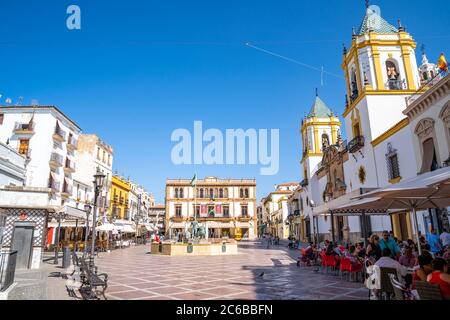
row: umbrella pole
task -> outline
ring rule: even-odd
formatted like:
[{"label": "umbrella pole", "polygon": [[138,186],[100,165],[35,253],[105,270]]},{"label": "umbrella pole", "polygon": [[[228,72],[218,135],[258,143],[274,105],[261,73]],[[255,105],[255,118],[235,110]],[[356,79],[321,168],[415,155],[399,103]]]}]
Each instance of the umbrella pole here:
[{"label": "umbrella pole", "polygon": [[419,230],[417,216],[416,212],[416,208],[414,207],[412,207],[412,211],[414,222],[416,234],[416,240],[417,242],[419,255],[423,254],[422,253],[421,244],[420,246]]},{"label": "umbrella pole", "polygon": [[366,217],[366,216],[364,208],[363,210],[361,210],[362,228],[362,234],[364,241],[364,247],[366,248],[368,244],[367,237]]},{"label": "umbrella pole", "polygon": [[335,239],[335,232],[334,221],[334,217],[333,210],[330,210],[331,222],[332,239],[333,245],[335,245],[336,244]]}]

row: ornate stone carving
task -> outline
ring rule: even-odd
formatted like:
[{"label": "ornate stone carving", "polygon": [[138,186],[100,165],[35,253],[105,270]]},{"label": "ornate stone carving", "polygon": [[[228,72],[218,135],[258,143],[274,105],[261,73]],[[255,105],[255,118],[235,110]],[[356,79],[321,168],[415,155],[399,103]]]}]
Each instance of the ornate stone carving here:
[{"label": "ornate stone carving", "polygon": [[435,122],[432,118],[427,118],[422,120],[418,123],[414,132],[421,139],[419,140],[423,140],[427,138],[432,137]]}]

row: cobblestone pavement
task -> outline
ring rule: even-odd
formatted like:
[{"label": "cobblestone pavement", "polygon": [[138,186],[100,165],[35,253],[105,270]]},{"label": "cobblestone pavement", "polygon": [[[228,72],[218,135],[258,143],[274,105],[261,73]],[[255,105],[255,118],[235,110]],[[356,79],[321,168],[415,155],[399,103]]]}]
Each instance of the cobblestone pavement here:
[{"label": "cobblestone pavement", "polygon": [[99,271],[108,273],[109,277],[107,293],[107,298],[124,300],[135,299],[186,300],[233,299],[251,300],[255,299],[268,300],[295,300],[316,299],[320,300],[339,299],[351,300],[368,298],[368,292],[361,283],[355,283],[341,280],[339,276],[315,272],[313,267],[296,267],[296,260],[299,250],[288,250],[284,245],[273,246],[269,249],[264,245],[258,242],[244,242],[239,245],[239,254],[232,256],[184,257],[173,257],[150,255],[148,245],[141,246],[100,254],[96,261]]},{"label": "cobblestone pavement", "polygon": [[53,259],[48,260],[48,256],[53,255],[52,253],[46,253],[45,259],[41,264],[41,269],[23,270],[16,270],[15,277],[15,285],[8,296],[8,300],[72,300],[72,298],[68,296],[65,285],[66,281],[60,277],[52,277],[50,274],[64,272],[61,266],[62,259],[59,259],[60,265],[53,265]]}]

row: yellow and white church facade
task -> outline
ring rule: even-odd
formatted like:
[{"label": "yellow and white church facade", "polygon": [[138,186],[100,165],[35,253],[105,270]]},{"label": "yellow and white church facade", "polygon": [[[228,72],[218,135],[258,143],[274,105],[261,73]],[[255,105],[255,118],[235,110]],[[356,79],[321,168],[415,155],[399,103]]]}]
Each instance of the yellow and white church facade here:
[{"label": "yellow and white church facade", "polygon": [[[301,230],[311,230],[306,234],[296,235],[303,241],[330,239],[344,243],[362,241],[362,217],[357,214],[339,212],[338,208],[348,203],[352,198],[375,189],[390,185],[428,171],[447,166],[450,158],[450,76],[439,74],[436,65],[429,63],[424,52],[422,58],[422,65],[418,66],[416,59],[416,41],[400,24],[395,28],[369,7],[359,29],[353,31],[351,45],[343,51],[342,68],[346,78],[345,109],[343,115],[346,141],[342,140],[341,121],[317,95],[310,112],[301,122],[302,152],[301,163],[303,178],[301,191],[296,193],[296,203],[303,203],[301,215],[308,224]],[[369,233],[380,233],[384,230],[392,230],[397,238],[404,240],[412,239],[415,232],[410,211],[392,214],[381,212],[371,212],[364,222]],[[448,229],[448,214],[445,208],[441,210],[435,209],[418,213],[419,228],[423,235],[431,225],[437,230]]]}]

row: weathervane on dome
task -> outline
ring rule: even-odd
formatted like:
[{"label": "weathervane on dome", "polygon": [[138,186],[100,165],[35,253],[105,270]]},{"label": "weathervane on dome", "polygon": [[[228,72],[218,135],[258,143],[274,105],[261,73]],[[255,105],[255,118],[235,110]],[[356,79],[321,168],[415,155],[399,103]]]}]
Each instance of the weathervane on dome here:
[{"label": "weathervane on dome", "polygon": [[367,10],[368,9],[370,5],[369,0],[365,0],[365,5]]}]

